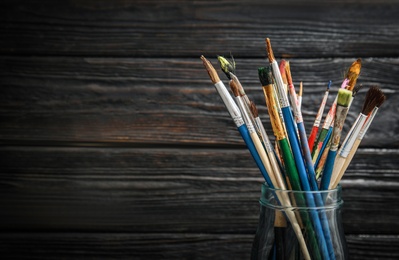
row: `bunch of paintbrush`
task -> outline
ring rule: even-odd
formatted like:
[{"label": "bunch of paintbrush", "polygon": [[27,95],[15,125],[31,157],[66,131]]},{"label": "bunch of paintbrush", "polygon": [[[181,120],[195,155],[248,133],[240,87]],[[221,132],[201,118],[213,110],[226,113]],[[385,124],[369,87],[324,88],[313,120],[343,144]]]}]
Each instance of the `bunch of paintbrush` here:
[{"label": "bunch of paintbrush", "polygon": [[[242,85],[236,74],[234,58],[228,59],[218,55],[218,60],[222,70],[229,81],[229,85],[234,97],[234,100],[210,62],[203,55],[201,58],[211,80],[220,96],[265,180],[269,187],[284,190],[290,189],[300,191],[310,191],[293,199],[285,193],[279,193],[275,195],[281,205],[288,208],[292,205],[303,206],[314,208],[324,206],[324,198],[316,191],[336,188],[379,108],[385,100],[385,96],[378,87],[371,87],[368,92],[361,112],[340,147],[340,142],[346,118],[354,97],[362,86],[356,84],[361,68],[361,60],[359,59],[352,63],[347,73],[324,121],[321,132],[319,128],[331,87],[330,81],[324,95],[309,137],[307,137],[301,109],[302,99],[302,82],[297,96],[291,75],[290,62],[283,60],[278,65],[273,53],[270,41],[267,37],[266,43],[268,66],[258,68],[259,79],[262,86],[272,128],[276,142],[275,147],[271,144],[256,107],[246,94]],[[328,221],[324,211],[318,212],[311,210],[298,215],[289,210],[285,210],[284,214],[290,222],[293,230],[298,240],[304,259],[318,258],[327,259],[335,259]],[[277,237],[275,243],[282,243],[281,237]],[[281,253],[283,249],[277,246],[275,251]],[[301,231],[301,225],[305,230]]]}]

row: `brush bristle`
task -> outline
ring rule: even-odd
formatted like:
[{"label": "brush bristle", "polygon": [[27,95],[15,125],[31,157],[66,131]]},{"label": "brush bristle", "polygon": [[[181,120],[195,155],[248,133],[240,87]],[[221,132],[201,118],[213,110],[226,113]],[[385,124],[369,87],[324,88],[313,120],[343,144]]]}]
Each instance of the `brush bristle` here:
[{"label": "brush bristle", "polygon": [[346,107],[348,106],[352,97],[352,92],[348,90],[344,89],[339,89],[338,93],[337,104],[341,106]]},{"label": "brush bristle", "polygon": [[287,81],[289,85],[292,85],[293,84],[292,79],[290,68],[290,63],[287,61],[285,65],[285,72]]},{"label": "brush bristle", "polygon": [[281,76],[282,77],[283,83],[287,85],[288,84],[286,72],[286,66],[288,62],[284,59],[280,61],[279,68]]},{"label": "brush bristle", "polygon": [[271,46],[270,39],[268,38],[266,38],[266,46],[269,62],[272,63],[275,59],[273,51]]},{"label": "brush bristle", "polygon": [[385,101],[386,99],[386,97],[383,93],[379,98],[377,103],[376,106],[377,107],[379,108]]},{"label": "brush bristle", "polygon": [[362,84],[357,84],[359,85],[355,85],[352,91],[352,96],[355,97],[358,92],[363,86]]},{"label": "brush bristle", "polygon": [[258,73],[260,81],[262,85],[262,86],[266,86],[272,84],[273,84],[273,80],[272,71],[270,66],[266,67],[262,67],[258,68]]},{"label": "brush bristle", "polygon": [[220,81],[220,79],[216,71],[213,66],[210,62],[210,61],[206,59],[202,54],[201,57],[200,57],[203,63],[203,64],[207,71],[210,78],[213,83],[214,84]]},{"label": "brush bristle", "polygon": [[231,73],[235,74],[235,64],[234,59],[230,60],[227,59],[222,56],[219,56],[217,57],[221,67],[222,71],[224,72],[228,79],[231,79],[230,74]]},{"label": "brush bristle", "polygon": [[256,118],[260,115],[258,115],[258,111],[254,102],[252,101],[250,101],[250,109],[252,114],[254,118]]},{"label": "brush bristle", "polygon": [[370,87],[366,94],[366,95],[362,110],[362,114],[367,115],[379,104],[381,100],[385,100],[385,97],[380,88],[376,86],[371,86],[373,87]]},{"label": "brush bristle", "polygon": [[229,84],[234,96],[236,97],[240,96],[240,94],[239,87],[235,81],[231,80],[230,80]]}]

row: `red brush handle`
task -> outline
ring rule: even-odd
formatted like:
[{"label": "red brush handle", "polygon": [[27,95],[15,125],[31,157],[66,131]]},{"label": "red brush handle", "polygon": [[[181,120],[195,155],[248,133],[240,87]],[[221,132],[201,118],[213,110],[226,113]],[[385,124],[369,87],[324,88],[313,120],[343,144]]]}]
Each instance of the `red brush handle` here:
[{"label": "red brush handle", "polygon": [[312,151],[312,147],[313,148],[316,137],[319,127],[315,126],[313,126],[312,130],[308,139],[308,142],[310,151]]}]

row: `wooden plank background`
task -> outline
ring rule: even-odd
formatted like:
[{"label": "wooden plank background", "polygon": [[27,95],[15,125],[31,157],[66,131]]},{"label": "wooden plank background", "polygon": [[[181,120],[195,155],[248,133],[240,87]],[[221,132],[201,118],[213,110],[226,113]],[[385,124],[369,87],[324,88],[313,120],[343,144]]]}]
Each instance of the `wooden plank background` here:
[{"label": "wooden plank background", "polygon": [[290,60],[295,85],[304,81],[303,109],[306,127],[310,128],[328,79],[334,82],[329,101],[331,103],[346,69],[357,58],[363,58],[363,70],[358,82],[364,86],[353,104],[344,131],[348,130],[360,110],[367,86],[380,85],[388,97],[342,181],[344,202],[344,227],[352,259],[399,259],[399,161],[399,86],[399,3],[395,1],[280,1],[155,1],[90,1],[17,1],[5,0],[0,3],[0,231],[0,253],[8,259],[248,259],[258,218],[261,177],[208,77],[199,58],[202,53],[217,65],[216,55],[234,54],[237,64],[237,73],[248,94],[256,102],[268,134],[272,132],[257,74],[257,67],[266,64],[264,38],[271,38],[276,57]]}]

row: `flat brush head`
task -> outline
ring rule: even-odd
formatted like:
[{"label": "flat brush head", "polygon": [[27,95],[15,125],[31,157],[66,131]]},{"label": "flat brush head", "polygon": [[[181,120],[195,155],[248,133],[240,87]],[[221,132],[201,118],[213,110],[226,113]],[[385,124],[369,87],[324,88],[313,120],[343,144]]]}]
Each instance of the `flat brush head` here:
[{"label": "flat brush head", "polygon": [[229,83],[229,85],[232,91],[234,96],[236,97],[240,96],[240,92],[238,84],[234,80],[230,80]]},{"label": "flat brush head", "polygon": [[374,86],[370,87],[366,94],[366,95],[361,114],[368,115],[379,103],[380,105],[381,99],[383,103],[385,99],[385,96],[378,86]]},{"label": "flat brush head", "polygon": [[250,109],[252,114],[254,118],[257,118],[259,116],[258,111],[254,102],[252,101],[250,101]]},{"label": "flat brush head", "polygon": [[272,70],[270,66],[267,67],[262,67],[258,68],[258,73],[260,81],[262,85],[263,86],[267,86],[274,83],[273,82]]},{"label": "flat brush head", "polygon": [[228,79],[231,79],[230,74],[230,73],[235,74],[235,67],[236,65],[233,56],[231,56],[231,60],[227,59],[222,56],[219,56],[217,57],[221,67],[222,71],[224,72]]},{"label": "flat brush head", "polygon": [[216,71],[211,63],[202,55],[200,57],[207,71],[210,78],[213,83],[214,84],[220,81],[220,79]]},{"label": "flat brush head", "polygon": [[338,105],[345,107],[348,107],[351,99],[352,97],[352,91],[350,91],[346,89],[339,89],[338,93],[337,104]]}]

